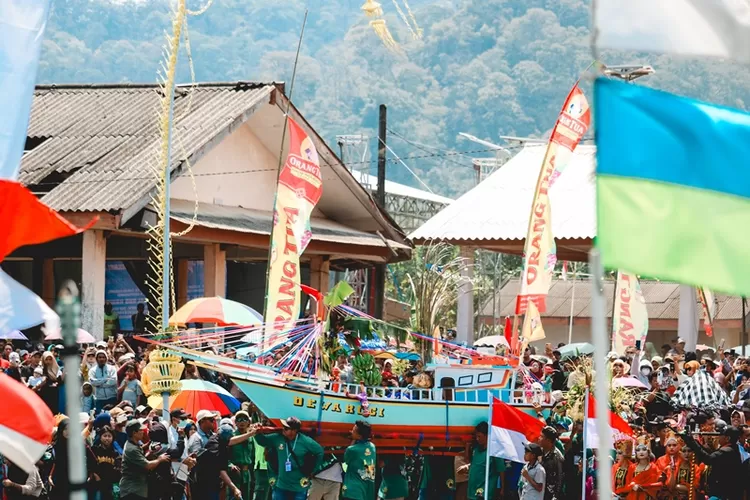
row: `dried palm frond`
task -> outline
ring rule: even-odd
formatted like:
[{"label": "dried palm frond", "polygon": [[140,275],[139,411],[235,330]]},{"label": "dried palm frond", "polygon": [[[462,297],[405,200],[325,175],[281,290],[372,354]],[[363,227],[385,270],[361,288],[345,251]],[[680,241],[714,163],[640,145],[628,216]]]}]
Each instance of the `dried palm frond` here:
[{"label": "dried palm frond", "polygon": [[[578,376],[574,375],[576,382],[564,395],[565,404],[567,409],[567,415],[575,421],[583,420],[584,416],[585,390],[587,386],[593,395],[594,387],[594,378],[593,363],[592,358],[581,358],[581,361],[572,363],[574,371]],[[633,411],[638,398],[637,397],[638,389],[623,387],[616,387],[612,385],[610,379],[609,386],[609,405],[611,410],[618,414],[631,414]]]}]

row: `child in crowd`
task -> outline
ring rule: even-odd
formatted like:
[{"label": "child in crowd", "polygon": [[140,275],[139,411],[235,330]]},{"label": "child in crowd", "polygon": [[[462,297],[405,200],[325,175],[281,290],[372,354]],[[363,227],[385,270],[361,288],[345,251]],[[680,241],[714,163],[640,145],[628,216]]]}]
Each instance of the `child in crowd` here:
[{"label": "child in crowd", "polygon": [[30,388],[34,388],[40,384],[41,384],[44,379],[42,366],[38,366],[34,368],[33,375],[28,379],[27,384]]},{"label": "child in crowd", "polygon": [[88,382],[84,382],[82,386],[81,393],[81,412],[87,413],[94,409],[93,386]]}]

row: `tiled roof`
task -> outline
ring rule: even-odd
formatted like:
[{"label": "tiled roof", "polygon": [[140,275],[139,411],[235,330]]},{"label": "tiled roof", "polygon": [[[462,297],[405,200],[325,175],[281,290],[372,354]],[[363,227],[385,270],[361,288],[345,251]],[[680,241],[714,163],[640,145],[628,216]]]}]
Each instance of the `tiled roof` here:
[{"label": "tiled roof", "polygon": [[[575,287],[574,318],[591,318],[591,282],[587,280],[564,281],[556,278],[551,284],[547,302],[547,311],[541,315],[545,317],[570,317],[570,311],[573,287]],[[641,287],[647,306],[649,319],[662,319],[677,320],[679,311],[679,283],[646,280],[640,280]],[[716,294],[717,306],[715,320],[738,320],[742,318],[740,297]],[[513,316],[516,298],[518,291],[518,280],[511,280],[501,290],[496,299],[500,305],[498,317]],[[607,303],[607,315],[611,316],[613,303],[614,281],[608,279],[604,284],[604,292]],[[492,302],[483,307],[482,316],[492,316]]]},{"label": "tiled roof", "polygon": [[[547,144],[533,144],[526,146],[515,156],[493,174],[445,208],[407,237],[416,243],[437,239],[457,243],[505,240],[523,240],[527,235],[529,215],[534,192],[546,149]],[[558,239],[585,239],[594,238],[596,229],[594,172],[596,147],[589,145],[579,145],[565,170],[550,191],[553,236]]]},{"label": "tiled roof", "polygon": [[[35,92],[27,135],[31,150],[23,156],[19,180],[37,193],[45,193],[42,200],[54,209],[62,211],[118,211],[129,207],[146,196],[155,184],[150,170],[158,158],[160,142],[157,118],[159,103],[158,88],[154,85],[126,85],[109,85],[38,86]],[[173,139],[172,170],[186,157],[197,159],[207,145],[231,131],[234,124],[256,105],[268,99],[276,84],[271,83],[233,83],[229,84],[199,84],[189,98],[186,87],[179,87],[175,95]]]}]

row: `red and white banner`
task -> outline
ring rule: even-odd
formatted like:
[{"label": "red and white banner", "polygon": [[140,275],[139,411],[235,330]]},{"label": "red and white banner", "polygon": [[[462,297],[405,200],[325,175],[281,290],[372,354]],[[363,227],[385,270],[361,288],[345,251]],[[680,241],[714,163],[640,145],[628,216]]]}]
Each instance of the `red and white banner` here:
[{"label": "red and white banner", "polygon": [[531,209],[524,251],[524,266],[521,278],[521,287],[516,306],[516,314],[524,314],[529,300],[534,301],[540,313],[546,312],[546,297],[548,293],[556,260],[556,249],[551,226],[551,214],[549,190],[567,166],[575,149],[590,125],[591,115],[587,100],[576,83],[567,98],[552,132],[537,183]]},{"label": "red and white banner", "polygon": [[707,336],[712,337],[713,335],[713,322],[716,310],[716,302],[715,297],[712,291],[706,288],[699,288],[697,290],[697,294],[701,302],[704,328]]},{"label": "red and white banner", "polygon": [[516,462],[524,463],[524,446],[528,443],[537,441],[545,424],[538,419],[493,397],[492,406],[492,415],[490,429],[490,434],[488,438],[488,452],[490,456],[503,458]]},{"label": "red and white banner", "polygon": [[[599,447],[599,434],[597,428],[595,407],[596,405],[594,397],[589,394],[588,407],[588,413],[584,427],[586,448],[595,449]],[[633,437],[633,431],[625,420],[608,409],[609,422],[609,426],[612,432],[613,442]]]},{"label": "red and white banner", "polygon": [[311,238],[310,218],[315,206],[322,196],[322,179],[316,147],[304,131],[293,119],[289,118],[289,153],[285,164],[279,176],[273,219],[273,228],[271,238],[271,253],[265,319],[266,324],[271,326],[271,332],[288,329],[299,316],[301,300],[300,256],[304,251]]},{"label": "red and white banner", "polygon": [[641,349],[644,348],[649,325],[647,307],[637,277],[630,273],[619,271],[617,278],[615,296],[612,338],[612,350],[623,356],[627,348],[635,345],[635,341],[640,341]]},{"label": "red and white banner", "polygon": [[0,373],[0,393],[3,399],[3,403],[0,407],[0,454],[8,459],[28,473],[33,469],[46,450],[52,436],[52,432],[55,425],[54,417],[49,409],[39,396],[28,388],[5,374]]}]

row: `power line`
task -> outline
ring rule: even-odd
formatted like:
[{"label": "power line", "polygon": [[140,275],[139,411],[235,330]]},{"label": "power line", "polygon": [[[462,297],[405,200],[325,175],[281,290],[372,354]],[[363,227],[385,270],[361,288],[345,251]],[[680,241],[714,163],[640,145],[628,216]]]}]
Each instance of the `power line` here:
[{"label": "power line", "polygon": [[[495,151],[495,149],[481,149],[477,150],[450,152],[439,154],[416,155],[385,159],[387,162],[396,163],[406,160],[412,160],[432,158],[447,158],[462,155],[474,154]],[[75,180],[66,180],[59,182],[44,182],[27,184],[27,186],[41,186],[48,185],[57,186],[63,183],[67,184],[108,183],[122,181],[132,181],[152,179],[152,175],[147,176],[107,179]],[[252,169],[239,171],[225,172],[201,173],[194,173],[194,177],[222,176],[271,171],[277,171],[277,168],[267,168],[265,169]],[[378,160],[367,160],[358,162],[349,162],[346,166],[357,165],[362,165],[376,163]],[[334,166],[323,157],[319,156],[328,167]],[[523,146],[510,146],[508,149],[522,149]],[[473,166],[455,163],[464,168],[473,168]],[[181,174],[177,177],[187,176],[187,172]]]},{"label": "power line", "polygon": [[[439,148],[421,144],[413,141],[396,132],[391,129],[387,130],[396,137],[407,143],[412,145],[417,148],[425,152],[429,152],[428,148],[433,150],[445,152],[449,152],[451,151]],[[467,165],[456,161],[451,159],[446,160],[454,164],[465,168]],[[472,159],[471,157],[468,158]]]}]

